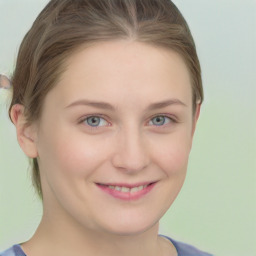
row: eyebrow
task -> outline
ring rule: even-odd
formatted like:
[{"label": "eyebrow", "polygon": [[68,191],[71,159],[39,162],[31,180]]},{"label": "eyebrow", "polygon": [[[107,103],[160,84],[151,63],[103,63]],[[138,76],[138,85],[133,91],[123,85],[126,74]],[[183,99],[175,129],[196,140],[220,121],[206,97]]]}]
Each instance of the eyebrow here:
[{"label": "eyebrow", "polygon": [[[81,105],[94,107],[100,109],[104,109],[113,111],[115,108],[114,106],[106,102],[98,101],[92,101],[84,99],[80,99],[82,100],[78,100],[72,103],[66,107],[64,108],[68,108],[76,106],[81,106]],[[167,100],[150,104],[147,110],[153,110],[163,108],[172,105],[178,105],[186,107],[188,106],[185,103],[178,99],[169,99]]]},{"label": "eyebrow", "polygon": [[84,105],[86,106],[90,106],[101,109],[114,110],[115,108],[111,104],[104,102],[92,101],[84,99],[80,99],[82,100],[78,100],[72,103],[66,107],[64,108],[69,108],[71,107]]},{"label": "eyebrow", "polygon": [[178,105],[182,106],[187,107],[187,105],[185,103],[178,99],[168,99],[170,100],[166,100],[161,102],[153,103],[149,105],[148,110],[153,110],[162,108],[172,105]]}]

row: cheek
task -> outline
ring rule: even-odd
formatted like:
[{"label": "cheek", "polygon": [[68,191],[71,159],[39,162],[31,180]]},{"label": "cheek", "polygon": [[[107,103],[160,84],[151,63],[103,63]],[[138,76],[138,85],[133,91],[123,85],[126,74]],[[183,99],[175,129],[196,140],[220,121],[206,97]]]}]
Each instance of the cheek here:
[{"label": "cheek", "polygon": [[154,153],[155,163],[156,161],[161,168],[163,170],[164,170],[167,176],[174,175],[184,174],[186,172],[191,145],[190,140],[186,135],[181,136],[173,135],[175,136],[170,136],[158,141],[158,147],[155,147]]},{"label": "cheek", "polygon": [[95,141],[95,137],[86,136],[84,135],[80,136],[74,133],[61,130],[54,136],[52,135],[47,137],[40,146],[40,150],[39,154],[41,159],[42,164],[47,164],[44,169],[48,172],[51,170],[55,173],[60,173],[69,177],[77,178],[90,175],[94,170],[98,168],[107,157],[107,150],[102,143]]}]

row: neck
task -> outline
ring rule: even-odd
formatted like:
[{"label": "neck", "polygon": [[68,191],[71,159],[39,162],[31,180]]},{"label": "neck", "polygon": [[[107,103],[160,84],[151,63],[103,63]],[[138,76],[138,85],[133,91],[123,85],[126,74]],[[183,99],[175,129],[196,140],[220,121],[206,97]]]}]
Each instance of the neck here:
[{"label": "neck", "polygon": [[133,255],[134,256],[163,256],[161,245],[158,235],[158,223],[153,226],[149,229],[139,234],[131,234],[127,235],[113,234],[102,231],[88,230],[80,225],[69,225],[64,221],[63,223],[55,222],[51,222],[48,218],[44,216],[35,234],[30,240],[22,246],[25,252],[28,256],[33,255],[41,256],[42,255],[75,255],[79,256],[85,255],[106,256],[113,256],[118,255],[129,256]]}]

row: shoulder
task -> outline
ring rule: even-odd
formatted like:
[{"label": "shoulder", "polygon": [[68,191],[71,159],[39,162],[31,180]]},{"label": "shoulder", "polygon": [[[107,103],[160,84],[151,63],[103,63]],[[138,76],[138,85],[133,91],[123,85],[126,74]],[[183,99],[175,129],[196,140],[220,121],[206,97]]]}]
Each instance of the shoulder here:
[{"label": "shoulder", "polygon": [[21,249],[20,245],[15,245],[10,248],[2,252],[0,252],[0,256],[26,256],[22,249]]},{"label": "shoulder", "polygon": [[213,256],[213,255],[202,251],[196,248],[195,247],[182,242],[179,242],[170,238],[171,237],[163,236],[162,234],[162,237],[164,237],[170,241],[172,242],[172,243],[176,249],[178,253],[178,256]]}]

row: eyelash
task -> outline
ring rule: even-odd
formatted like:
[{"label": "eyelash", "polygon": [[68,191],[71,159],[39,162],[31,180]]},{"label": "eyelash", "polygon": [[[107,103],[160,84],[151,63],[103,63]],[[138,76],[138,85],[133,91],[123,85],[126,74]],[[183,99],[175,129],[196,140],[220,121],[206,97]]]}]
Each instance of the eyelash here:
[{"label": "eyelash", "polygon": [[[91,129],[98,129],[102,127],[106,127],[111,126],[110,122],[108,122],[106,117],[98,114],[94,115],[91,115],[83,117],[80,121],[79,119],[79,124],[85,124],[83,123],[88,122],[85,125]],[[153,122],[152,121],[153,119],[158,118],[165,118],[164,124],[162,125],[155,125],[153,124],[149,126],[154,126],[158,128],[164,128],[170,123],[174,123],[172,124],[178,123],[177,119],[175,117],[165,114],[159,114],[150,118],[150,119],[147,123]],[[98,126],[93,126],[89,124],[88,123],[89,118],[101,118],[99,119],[103,120],[109,124],[106,125],[101,125],[103,126],[96,125]],[[169,122],[167,124],[165,123],[168,118],[169,120]]]},{"label": "eyelash", "polygon": [[[110,124],[106,119],[106,117],[98,114],[96,115],[91,115],[83,117],[79,122],[79,124],[84,124],[91,129],[100,129],[98,128],[102,127],[110,126]],[[90,118],[101,118],[99,119],[103,120],[108,123],[108,125],[102,126],[93,126],[88,124],[89,117]],[[87,124],[84,123],[87,121]]]},{"label": "eyelash", "polygon": [[[164,118],[164,124],[160,125],[154,124],[151,125],[158,127],[159,128],[163,128],[170,123],[177,123],[177,120],[172,117],[171,116],[162,114],[163,115],[157,115],[151,118],[149,122],[152,122],[154,119],[159,118]],[[169,119],[169,121],[166,125],[166,120]]]}]

